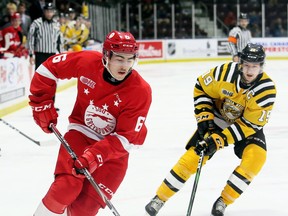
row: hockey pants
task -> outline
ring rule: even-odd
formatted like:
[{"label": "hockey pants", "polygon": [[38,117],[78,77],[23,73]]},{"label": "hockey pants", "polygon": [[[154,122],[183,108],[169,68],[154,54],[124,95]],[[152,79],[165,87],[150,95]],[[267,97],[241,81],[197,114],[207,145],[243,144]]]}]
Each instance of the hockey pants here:
[{"label": "hockey pants", "polygon": [[[106,204],[105,204],[89,181],[85,178],[78,178],[72,175],[72,168],[68,162],[71,158],[65,149],[61,146],[59,152],[55,172],[55,179],[42,201],[44,205],[51,213],[50,215],[65,215],[66,210],[69,216],[95,216],[100,208],[104,208]],[[109,200],[116,191],[123,180],[127,169],[128,159],[128,155],[116,160],[110,160],[106,162],[92,174],[93,177]],[[96,142],[89,138],[88,138],[78,131],[72,130],[65,134],[65,138],[73,150],[77,155],[81,155],[86,147]],[[35,213],[35,216],[39,215]],[[39,216],[43,216],[40,213]]]}]

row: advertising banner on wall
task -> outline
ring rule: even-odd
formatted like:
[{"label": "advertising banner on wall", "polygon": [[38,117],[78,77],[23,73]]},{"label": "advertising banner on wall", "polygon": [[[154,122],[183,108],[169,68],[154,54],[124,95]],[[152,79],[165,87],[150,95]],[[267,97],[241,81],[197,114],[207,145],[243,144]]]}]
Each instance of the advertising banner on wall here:
[{"label": "advertising banner on wall", "polygon": [[195,40],[191,39],[187,39],[183,40],[165,40],[166,53],[165,55],[167,60],[172,59],[179,59],[177,58],[184,59],[194,58],[213,57],[217,57],[217,42],[216,40],[206,39],[199,39]]},{"label": "advertising banner on wall", "polygon": [[229,56],[231,55],[229,51],[228,50],[228,40],[226,39],[227,40],[223,39],[223,40],[221,39],[219,40],[217,40],[217,55],[220,56]]},{"label": "advertising banner on wall", "polygon": [[162,59],[164,58],[163,51],[163,42],[162,40],[158,40],[156,41],[142,41],[138,43],[139,49],[139,58],[142,59]]},{"label": "advertising banner on wall", "polygon": [[259,44],[261,44],[265,49],[266,54],[268,57],[271,56],[288,56],[288,42],[287,38],[254,38],[253,37],[252,42]]},{"label": "advertising banner on wall", "polygon": [[30,70],[29,72],[29,63],[26,59],[18,58],[10,58],[6,59],[0,59],[0,104],[14,99],[25,95],[26,90],[27,86],[30,82],[32,74]]}]

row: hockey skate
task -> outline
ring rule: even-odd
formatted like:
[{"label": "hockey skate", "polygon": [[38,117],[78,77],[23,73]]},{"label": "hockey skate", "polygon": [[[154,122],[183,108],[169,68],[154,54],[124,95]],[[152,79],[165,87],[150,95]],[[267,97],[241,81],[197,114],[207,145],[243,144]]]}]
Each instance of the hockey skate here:
[{"label": "hockey skate", "polygon": [[213,205],[211,213],[211,216],[224,216],[224,212],[227,206],[224,202],[222,197],[219,197],[215,202]]},{"label": "hockey skate", "polygon": [[161,208],[162,208],[165,202],[159,199],[160,198],[156,195],[145,207],[145,209],[148,215],[152,216],[156,216]]}]

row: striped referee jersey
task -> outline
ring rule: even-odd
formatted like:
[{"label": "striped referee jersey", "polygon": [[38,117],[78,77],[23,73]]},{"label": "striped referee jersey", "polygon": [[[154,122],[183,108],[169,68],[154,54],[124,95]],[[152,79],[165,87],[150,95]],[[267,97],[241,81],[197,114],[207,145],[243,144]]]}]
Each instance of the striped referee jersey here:
[{"label": "striped referee jersey", "polygon": [[55,20],[48,20],[42,17],[40,17],[32,22],[29,32],[28,37],[28,43],[29,55],[34,54],[34,52],[49,53],[60,53],[64,51],[63,46],[63,37],[61,32],[59,23]]},{"label": "striped referee jersey", "polygon": [[250,30],[239,27],[241,26],[236,26],[229,32],[228,43],[228,49],[232,56],[234,56],[238,55],[238,52],[241,52],[250,41],[251,43],[251,38],[252,38]]}]

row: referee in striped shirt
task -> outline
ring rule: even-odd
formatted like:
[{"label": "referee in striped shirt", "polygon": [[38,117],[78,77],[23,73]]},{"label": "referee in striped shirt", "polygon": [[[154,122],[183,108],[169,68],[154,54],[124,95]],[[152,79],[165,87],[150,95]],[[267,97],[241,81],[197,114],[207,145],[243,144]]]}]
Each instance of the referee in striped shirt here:
[{"label": "referee in striped shirt", "polygon": [[33,21],[30,27],[28,38],[28,46],[30,59],[30,63],[35,65],[36,70],[46,59],[55,54],[63,52],[63,37],[61,32],[59,23],[53,19],[55,13],[55,9],[52,3],[47,3],[43,8],[43,16]]},{"label": "referee in striped shirt", "polygon": [[[62,34],[60,30],[60,25],[57,21],[53,19],[55,13],[55,9],[52,3],[46,3],[43,9],[43,17],[38,18],[31,23],[29,32],[28,37],[28,45],[30,60],[30,64],[35,64],[35,69],[37,69],[45,60],[51,56],[55,55],[56,53],[60,53],[64,51],[63,46],[63,38]],[[55,103],[55,96],[53,100]],[[59,110],[57,107],[56,109],[58,112]]]},{"label": "referee in striped shirt", "polygon": [[249,29],[247,29],[247,27],[249,23],[249,19],[247,14],[245,13],[240,13],[239,20],[239,25],[235,27],[229,32],[228,43],[228,49],[230,52],[232,56],[232,60],[235,62],[239,62],[239,58],[238,53],[242,52],[242,51],[246,45],[250,42],[251,42],[251,37],[252,39],[251,33]]}]

